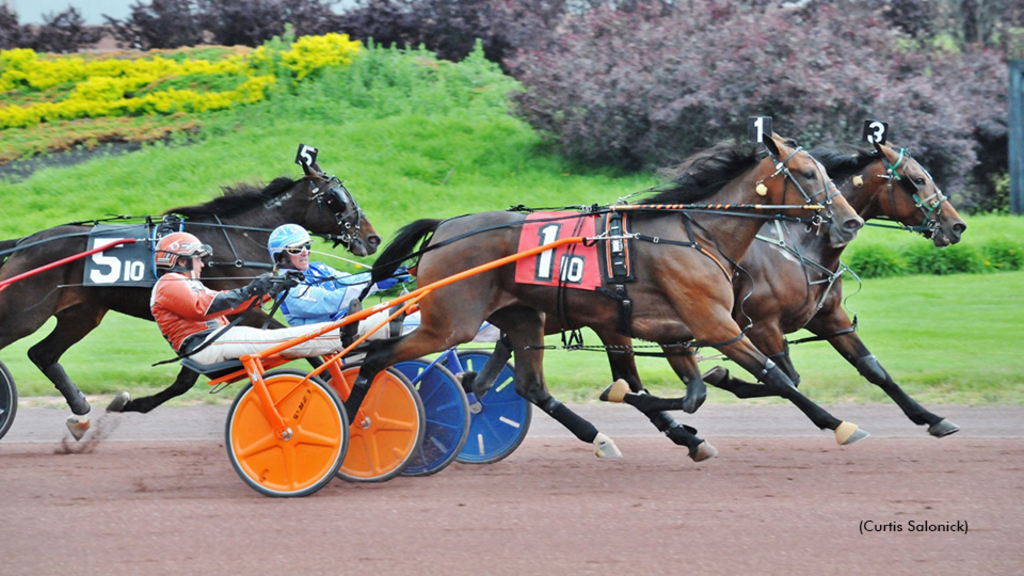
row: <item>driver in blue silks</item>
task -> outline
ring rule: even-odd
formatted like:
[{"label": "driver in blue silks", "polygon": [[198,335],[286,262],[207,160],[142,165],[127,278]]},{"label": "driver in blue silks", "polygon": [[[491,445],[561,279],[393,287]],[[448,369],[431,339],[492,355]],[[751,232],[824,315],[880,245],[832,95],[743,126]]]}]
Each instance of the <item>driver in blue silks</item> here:
[{"label": "driver in blue silks", "polygon": [[[300,270],[304,273],[305,279],[303,283],[289,290],[280,308],[290,326],[294,326],[339,320],[360,307],[358,297],[369,281],[371,273],[351,274],[340,272],[321,262],[310,262],[311,239],[309,234],[302,226],[295,224],[285,224],[275,229],[268,239],[268,249],[271,259],[279,268]],[[343,341],[348,340],[345,345],[379,325],[391,314],[387,311],[381,311],[360,322],[342,326]],[[390,338],[392,329],[398,334],[401,330],[400,322],[394,322],[371,334],[370,339]],[[390,278],[381,281],[371,288],[369,294],[397,285],[398,279]]]}]

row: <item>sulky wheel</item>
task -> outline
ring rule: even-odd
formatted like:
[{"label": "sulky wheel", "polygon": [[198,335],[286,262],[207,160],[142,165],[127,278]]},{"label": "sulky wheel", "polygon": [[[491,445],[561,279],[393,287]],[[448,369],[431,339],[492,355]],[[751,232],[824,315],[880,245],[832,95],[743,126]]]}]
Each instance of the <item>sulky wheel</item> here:
[{"label": "sulky wheel", "polygon": [[0,361],[0,439],[4,436],[9,429],[16,415],[18,402],[17,391],[14,380],[10,373],[4,364]]},{"label": "sulky wheel", "polygon": [[[496,462],[510,455],[525,439],[531,422],[532,410],[530,403],[516,392],[514,386],[515,372],[512,363],[507,363],[500,372],[492,388],[478,400],[470,393],[470,432],[464,447],[457,457],[457,462],[469,464],[484,464]],[[490,355],[488,352],[467,350],[458,352],[459,360],[464,370],[480,372]]]},{"label": "sulky wheel", "polygon": [[[337,474],[340,479],[356,482],[382,482],[398,476],[410,462],[422,443],[426,420],[422,401],[415,389],[404,375],[392,367],[377,374],[371,385],[350,427],[350,442],[347,456]],[[344,381],[335,387],[342,399],[347,399],[351,391],[351,384],[358,374],[360,364],[344,365]]]},{"label": "sulky wheel", "polygon": [[421,446],[402,473],[407,476],[421,476],[433,474],[445,468],[458,456],[467,439],[470,423],[469,404],[461,385],[448,369],[438,364],[431,365],[429,361],[423,359],[398,363],[394,367],[408,377],[418,392],[423,403],[426,419],[425,435]]},{"label": "sulky wheel", "polygon": [[250,382],[237,395],[230,409],[226,426],[226,442],[228,454],[237,473],[250,487],[267,496],[294,497],[312,494],[327,484],[336,474],[345,456],[348,443],[348,424],[345,410],[338,396],[331,388],[315,377],[303,382],[307,374],[294,370],[279,370],[266,373],[264,379],[273,402],[293,434],[287,441],[278,438],[266,417],[254,387]]}]

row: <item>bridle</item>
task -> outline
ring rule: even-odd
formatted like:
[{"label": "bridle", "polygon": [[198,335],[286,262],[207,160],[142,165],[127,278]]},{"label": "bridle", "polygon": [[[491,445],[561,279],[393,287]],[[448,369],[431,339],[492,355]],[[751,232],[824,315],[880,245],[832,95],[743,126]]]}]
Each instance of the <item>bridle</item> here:
[{"label": "bridle", "polygon": [[[814,204],[817,197],[824,195],[825,218],[816,213],[809,224],[810,227],[815,227],[827,220],[831,222],[833,217],[832,206],[832,198],[841,193],[831,180],[822,173],[820,164],[798,145],[789,156],[781,160],[770,153],[775,165],[775,172],[755,184],[763,186],[763,182],[780,174],[785,175],[782,204],[785,204],[786,188],[790,182],[797,188],[807,204]],[[787,167],[786,163],[801,152],[807,155],[815,164],[821,177],[825,182],[825,186],[812,194],[808,193]]]},{"label": "bridle", "polygon": [[[919,193],[921,188],[907,175],[904,160],[911,157],[909,151],[904,148],[900,149],[898,157],[895,163],[890,163],[887,156],[878,148],[886,174],[877,176],[887,180],[888,191],[894,220],[896,216],[894,185],[893,181],[898,182],[905,192],[912,197],[917,208],[921,210],[925,217],[923,225],[917,226],[905,226],[905,228],[916,231],[934,231],[939,225],[937,214],[940,210],[943,202],[949,201],[936,184],[935,189],[935,194],[922,199]],[[921,168],[929,179],[934,180],[928,171],[922,166]],[[904,172],[902,176],[898,173],[898,168],[904,164]]]},{"label": "bridle", "polygon": [[321,186],[311,180],[311,197],[316,200],[319,206],[331,212],[339,226],[343,229],[342,233],[336,236],[336,241],[342,243],[346,248],[350,248],[351,244],[359,235],[362,221],[364,214],[355,198],[347,189],[342,181],[336,177],[321,173],[320,176],[328,181]]}]

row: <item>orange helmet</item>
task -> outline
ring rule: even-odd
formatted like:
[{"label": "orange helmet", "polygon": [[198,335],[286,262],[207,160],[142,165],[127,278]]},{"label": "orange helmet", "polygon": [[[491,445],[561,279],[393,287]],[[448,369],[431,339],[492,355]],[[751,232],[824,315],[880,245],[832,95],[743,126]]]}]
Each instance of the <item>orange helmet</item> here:
[{"label": "orange helmet", "polygon": [[190,233],[176,232],[165,236],[158,241],[154,256],[157,269],[173,270],[177,268],[187,270],[191,269],[190,263],[180,267],[177,265],[179,257],[190,258],[197,255],[203,257],[212,256],[212,250],[210,246],[202,243],[199,239]]}]

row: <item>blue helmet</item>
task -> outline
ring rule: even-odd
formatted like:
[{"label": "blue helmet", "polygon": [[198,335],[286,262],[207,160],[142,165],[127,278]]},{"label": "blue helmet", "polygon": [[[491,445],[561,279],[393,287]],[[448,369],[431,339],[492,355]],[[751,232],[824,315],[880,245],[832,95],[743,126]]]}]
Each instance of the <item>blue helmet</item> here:
[{"label": "blue helmet", "polygon": [[277,262],[279,254],[286,248],[297,245],[308,243],[311,241],[309,233],[301,226],[296,224],[284,224],[273,230],[268,240],[268,251],[273,262]]}]

